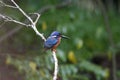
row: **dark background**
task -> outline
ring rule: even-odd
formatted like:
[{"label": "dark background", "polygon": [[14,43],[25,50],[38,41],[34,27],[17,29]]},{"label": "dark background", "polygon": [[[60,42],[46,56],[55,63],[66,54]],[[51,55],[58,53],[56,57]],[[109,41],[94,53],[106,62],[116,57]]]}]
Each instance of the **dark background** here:
[{"label": "dark background", "polygon": [[[57,50],[57,57],[59,61],[59,65],[58,80],[120,80],[120,0],[15,0],[16,3],[28,14],[34,19],[35,16],[29,13],[39,12],[41,16],[37,24],[37,28],[40,33],[44,33],[45,38],[46,36],[47,38],[52,31],[56,30],[71,38],[68,40],[61,39],[63,40]],[[52,80],[53,73],[54,68],[54,64],[51,51],[43,52],[43,42],[41,38],[35,34],[35,32],[29,27],[22,26],[18,24],[11,22],[5,22],[5,20],[0,17],[0,80]],[[18,10],[9,8],[4,6],[5,5],[0,4],[0,13],[11,17],[22,22],[29,23],[26,19]],[[3,0],[4,3],[15,6],[9,0]]]}]

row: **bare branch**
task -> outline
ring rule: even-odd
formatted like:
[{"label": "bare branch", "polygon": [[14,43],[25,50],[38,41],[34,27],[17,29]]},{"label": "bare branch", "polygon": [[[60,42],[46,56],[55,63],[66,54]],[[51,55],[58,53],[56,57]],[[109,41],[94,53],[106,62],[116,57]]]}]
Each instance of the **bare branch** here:
[{"label": "bare branch", "polygon": [[[15,20],[10,17],[6,16],[4,16],[0,14],[0,18],[1,17],[7,21],[15,22],[16,23],[26,26],[31,26],[31,27],[36,33],[38,35],[45,41],[46,41],[45,36],[44,38],[43,34],[39,33],[39,32],[36,27],[36,25],[40,17],[40,14],[36,13],[33,13],[37,15],[37,17],[34,22],[31,17],[26,14],[18,5],[14,0],[11,0],[11,1],[20,12],[31,22],[31,25],[26,25],[26,24],[19,21]],[[4,4],[6,7],[6,4],[2,2],[0,3]]]},{"label": "bare branch", "polygon": [[38,21],[40,17],[40,14],[38,13],[33,13],[37,15],[37,17],[35,21],[34,20],[35,25]]},{"label": "bare branch", "polygon": [[39,33],[39,32],[36,27],[36,24],[38,20],[40,17],[39,13],[38,15],[37,13],[38,16],[35,21],[34,23],[32,19],[32,18],[25,13],[16,3],[14,0],[11,0],[13,3],[24,16],[31,22],[31,27],[36,33],[38,35],[45,41],[46,41],[45,36],[44,38],[43,34]]},{"label": "bare branch", "polygon": [[[31,25],[26,25],[26,24],[19,21],[15,20],[10,17],[1,15],[0,16],[1,17],[7,21],[15,22],[16,23],[26,26],[31,26],[31,27],[36,33],[38,35],[45,41],[46,41],[46,38],[42,35],[44,34],[39,33],[39,32],[36,27],[36,25],[40,17],[40,14],[36,13],[33,13],[37,15],[37,17],[34,22],[33,19],[22,10],[18,5],[19,4],[15,4],[17,3],[13,0],[10,1],[15,5],[15,8],[16,8],[28,19],[31,23]],[[58,61],[56,56],[56,52],[55,51],[51,52],[53,53],[54,63],[55,64],[54,73],[53,80],[57,80],[58,66]],[[64,7],[64,6],[68,4],[62,4],[62,6],[58,5],[60,6],[56,6],[56,8]],[[0,40],[1,42],[4,38],[6,38],[5,35],[2,39],[2,40]],[[6,4],[3,3],[5,7],[6,5]],[[11,6],[9,6],[7,5],[8,7],[12,7]],[[49,8],[45,10],[51,9]],[[13,5],[12,8],[13,7],[14,7]],[[51,8],[52,8],[52,7],[51,6]],[[42,10],[41,9],[41,11],[42,11]],[[43,11],[44,11],[44,10],[43,9]],[[15,31],[16,31],[16,30],[15,29]],[[12,34],[12,33],[11,32],[11,34]]]},{"label": "bare branch", "polygon": [[[66,2],[62,2],[62,3],[53,6],[52,5],[49,5],[49,6],[45,6],[40,9],[40,10],[37,11],[37,13],[41,14],[46,12],[50,10],[54,7],[54,8],[56,8],[56,9],[61,9],[63,8],[70,5],[71,4],[71,0],[67,0]],[[3,41],[9,37],[11,36],[24,27],[19,25],[18,27],[16,27],[17,30],[14,29],[12,30],[9,33],[11,33],[11,34],[8,34],[8,33],[2,36],[2,37],[7,36],[4,39],[0,40],[1,43]],[[36,18],[36,16],[34,16],[34,15],[30,16],[32,18],[35,19]],[[26,20],[24,20],[24,23],[28,23],[28,20],[26,19]],[[63,5],[63,3],[66,3],[66,5]],[[22,27],[18,29],[18,27]],[[15,30],[15,31],[14,30]],[[12,32],[12,33],[11,32]]]},{"label": "bare branch", "polygon": [[35,26],[33,24],[32,28],[36,33],[38,35],[45,41],[46,41],[46,38],[42,35],[44,34],[39,33],[39,32]]},{"label": "bare branch", "polygon": [[19,21],[12,19],[11,17],[5,16],[1,14],[0,13],[0,17],[4,19],[6,23],[7,22],[9,21],[12,22],[25,26],[27,26],[27,27],[31,25],[28,25]]},{"label": "bare branch", "polygon": [[0,2],[1,4],[6,7],[13,8],[17,8],[17,7],[9,5],[8,5],[5,3],[1,1]]},{"label": "bare branch", "polygon": [[22,9],[18,6],[14,0],[11,0],[13,3],[22,14],[28,19],[29,19],[30,22],[33,23],[33,21]]},{"label": "bare branch", "polygon": [[54,59],[54,65],[55,63],[54,68],[54,73],[53,80],[57,80],[58,67],[58,61],[56,56],[56,52],[55,51],[51,52],[54,54],[52,54]]}]

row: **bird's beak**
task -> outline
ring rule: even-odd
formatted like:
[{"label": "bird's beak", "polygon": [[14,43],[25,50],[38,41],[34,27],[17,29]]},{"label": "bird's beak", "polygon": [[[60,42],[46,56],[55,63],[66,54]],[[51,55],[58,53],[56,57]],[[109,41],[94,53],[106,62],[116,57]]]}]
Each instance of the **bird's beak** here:
[{"label": "bird's beak", "polygon": [[62,35],[61,36],[62,38],[69,39],[69,37]]}]

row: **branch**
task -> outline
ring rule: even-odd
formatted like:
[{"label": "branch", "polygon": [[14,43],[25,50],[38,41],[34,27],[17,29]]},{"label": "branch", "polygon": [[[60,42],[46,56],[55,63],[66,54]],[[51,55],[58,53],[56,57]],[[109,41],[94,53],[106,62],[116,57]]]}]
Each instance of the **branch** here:
[{"label": "branch", "polygon": [[33,25],[33,20],[20,8],[16,3],[14,0],[11,0],[18,10],[28,19],[29,19],[29,20]]},{"label": "branch", "polygon": [[[19,10],[31,23],[31,25],[26,25],[26,24],[19,21],[15,20],[10,17],[6,16],[4,16],[0,14],[0,18],[1,17],[7,21],[9,21],[20,24],[26,26],[31,26],[31,27],[36,33],[38,35],[45,41],[46,41],[45,36],[44,38],[43,34],[39,33],[38,29],[37,31],[36,25],[40,17],[40,14],[36,13],[34,13],[38,16],[37,17],[34,22],[31,17],[26,14],[18,5],[19,4],[15,4],[17,3],[13,0],[10,1],[15,5],[15,8]],[[11,7],[10,6],[9,4],[9,6],[2,2],[1,3],[5,6]]]},{"label": "branch", "polygon": [[12,22],[25,26],[27,26],[27,27],[31,25],[28,25],[19,21],[12,19],[11,17],[5,16],[1,14],[0,13],[0,17],[4,19],[6,23],[7,22],[9,21]]},{"label": "branch", "polygon": [[34,20],[35,25],[38,21],[40,17],[39,13],[28,13],[31,14],[37,15],[37,17],[35,21]]},{"label": "branch", "polygon": [[40,18],[40,14],[37,13],[38,17],[36,18],[35,22],[33,21],[31,17],[26,14],[16,3],[14,0],[11,0],[13,3],[24,16],[30,21],[32,25],[31,26],[32,28],[36,33],[38,35],[45,41],[46,41],[45,36],[44,38],[43,34],[39,33],[39,32],[36,27],[36,24],[39,18]]},{"label": "branch", "polygon": [[[14,0],[11,0],[15,6],[15,8],[16,8],[28,19],[31,23],[31,25],[28,25],[16,20],[12,19],[11,17],[5,16],[1,14],[0,13],[0,18],[1,16],[4,20],[5,18],[5,21],[9,21],[20,24],[26,26],[31,26],[31,27],[36,33],[38,35],[45,41],[46,41],[45,36],[44,38],[43,34],[39,33],[39,32],[36,27],[36,25],[40,17],[40,14],[36,13],[33,13],[37,15],[37,17],[34,22],[31,17],[26,14],[16,3]],[[53,51],[53,57],[55,62],[55,66],[54,73],[53,80],[57,80],[58,66],[58,62],[55,51]],[[5,3],[4,5],[6,5]]]},{"label": "branch", "polygon": [[54,51],[52,51],[53,55],[52,53],[54,60],[54,73],[53,80],[57,80],[58,67],[58,61],[56,56],[56,52]]},{"label": "branch", "polygon": [[6,7],[13,8],[17,8],[17,7],[9,5],[8,5],[2,1],[0,1],[1,4]]},{"label": "branch", "polygon": [[34,23],[36,24],[38,21],[40,17],[41,16],[37,13],[33,13],[37,15],[37,17]]},{"label": "branch", "polygon": [[101,9],[104,19],[105,25],[107,26],[105,26],[108,36],[109,41],[111,46],[112,46],[112,62],[113,70],[112,68],[113,76],[113,80],[117,80],[116,71],[116,55],[115,48],[115,44],[113,40],[113,34],[112,33],[110,24],[108,15],[104,6],[102,2],[100,1],[102,0],[97,0],[97,2],[99,6]]},{"label": "branch", "polygon": [[[63,2],[59,4],[53,6],[51,5],[42,7],[41,9],[36,12],[41,14],[46,12],[52,9],[52,8],[61,9],[71,4],[71,0],[67,0],[66,2]],[[17,32],[24,27],[22,26],[18,25],[20,26],[18,26],[14,29],[10,31],[6,34],[2,36],[1,35],[0,42],[1,43],[3,41]],[[34,19],[36,17],[34,15],[30,16],[30,17]],[[28,23],[27,18],[24,22],[24,23]],[[18,28],[19,27],[21,28]],[[10,33],[10,34],[9,35],[9,33]]]}]

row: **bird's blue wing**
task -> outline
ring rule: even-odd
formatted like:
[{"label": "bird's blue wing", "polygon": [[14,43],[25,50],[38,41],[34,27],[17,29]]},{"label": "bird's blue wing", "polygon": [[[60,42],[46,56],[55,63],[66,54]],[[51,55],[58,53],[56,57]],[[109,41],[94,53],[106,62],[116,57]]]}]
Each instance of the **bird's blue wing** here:
[{"label": "bird's blue wing", "polygon": [[56,38],[50,37],[45,41],[44,46],[44,48],[48,48],[48,49],[52,48],[56,43],[57,45],[58,40]]}]

